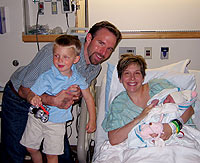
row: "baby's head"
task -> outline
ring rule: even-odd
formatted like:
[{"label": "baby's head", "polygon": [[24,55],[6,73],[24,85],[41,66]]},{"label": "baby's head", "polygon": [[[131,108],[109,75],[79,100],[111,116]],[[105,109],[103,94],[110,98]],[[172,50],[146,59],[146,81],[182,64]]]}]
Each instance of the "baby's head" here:
[{"label": "baby's head", "polygon": [[163,102],[163,104],[168,103],[175,103],[175,102],[172,96],[169,94]]},{"label": "baby's head", "polygon": [[192,100],[195,99],[197,97],[197,93],[195,91],[187,90],[182,90],[184,91],[173,92],[169,94],[163,102],[163,104],[167,103],[171,103],[182,104],[187,102],[189,104],[195,101]]}]

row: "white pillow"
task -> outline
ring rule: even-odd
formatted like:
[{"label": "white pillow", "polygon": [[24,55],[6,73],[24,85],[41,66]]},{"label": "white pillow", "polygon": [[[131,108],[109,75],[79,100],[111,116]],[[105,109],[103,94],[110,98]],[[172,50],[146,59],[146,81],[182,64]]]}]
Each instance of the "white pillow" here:
[{"label": "white pillow", "polygon": [[199,122],[200,116],[200,70],[189,70],[189,74],[190,73],[195,75],[196,82],[197,88],[196,86],[196,91],[198,94],[198,98],[196,102],[195,103],[195,108],[194,106],[195,114],[194,118],[193,120],[196,125],[197,129],[199,129],[200,131],[200,120]]},{"label": "white pillow", "polygon": [[191,74],[194,74],[195,76],[197,86],[196,91],[197,92],[199,97],[200,97],[200,70],[189,70],[190,75]]},{"label": "white pillow", "polygon": [[167,72],[172,71],[177,72],[188,73],[188,69],[187,68],[188,64],[192,61],[189,59],[185,59],[187,60],[184,60],[171,64],[157,68],[153,69],[150,70],[166,71],[169,71]]},{"label": "white pillow", "polygon": [[[154,69],[147,69],[144,83],[145,83],[154,78],[162,78],[166,79],[178,87],[182,89],[189,89],[194,90],[196,87],[195,78],[193,74],[185,73],[183,72],[187,72],[187,65],[189,64],[190,60],[188,59],[169,65]],[[112,101],[118,94],[124,90],[125,90],[123,86],[119,81],[117,71],[116,65],[113,65],[108,63],[107,75],[106,88],[105,104],[105,108],[106,112],[107,112]]]}]

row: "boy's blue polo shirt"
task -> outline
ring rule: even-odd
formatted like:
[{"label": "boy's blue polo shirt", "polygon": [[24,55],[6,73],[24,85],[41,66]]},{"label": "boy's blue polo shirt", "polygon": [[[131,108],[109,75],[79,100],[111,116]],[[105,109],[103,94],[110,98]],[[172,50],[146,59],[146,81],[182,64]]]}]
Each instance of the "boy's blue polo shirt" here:
[{"label": "boy's blue polo shirt", "polygon": [[[31,88],[31,90],[35,93],[40,96],[41,95],[44,93],[46,93],[50,95],[55,95],[61,91],[61,90],[66,89],[70,86],[74,84],[78,84],[81,89],[85,89],[88,88],[88,85],[85,80],[77,71],[74,65],[72,67],[72,75],[70,78],[61,74],[57,68],[53,65],[52,65],[51,69],[40,75],[38,79],[37,79],[35,83]],[[48,106],[50,109],[49,114],[49,121],[56,123],[60,123],[68,121],[72,119],[72,116],[71,111],[72,107],[71,107],[67,109],[60,109],[54,106]]]}]

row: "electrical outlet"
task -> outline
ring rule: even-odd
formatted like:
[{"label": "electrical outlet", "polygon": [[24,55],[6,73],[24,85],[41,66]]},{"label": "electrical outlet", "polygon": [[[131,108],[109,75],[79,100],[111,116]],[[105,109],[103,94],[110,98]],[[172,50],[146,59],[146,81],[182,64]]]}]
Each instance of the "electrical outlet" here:
[{"label": "electrical outlet", "polygon": [[152,59],[152,47],[144,47],[144,58],[147,59]]},{"label": "electrical outlet", "polygon": [[134,55],[136,55],[136,47],[119,47],[119,58],[122,54],[126,53],[130,53]]},{"label": "electrical outlet", "polygon": [[38,2],[38,7],[39,13],[40,15],[44,15],[44,2]]},{"label": "electrical outlet", "polygon": [[163,59],[168,59],[169,57],[169,47],[161,47],[161,54],[160,58]]}]

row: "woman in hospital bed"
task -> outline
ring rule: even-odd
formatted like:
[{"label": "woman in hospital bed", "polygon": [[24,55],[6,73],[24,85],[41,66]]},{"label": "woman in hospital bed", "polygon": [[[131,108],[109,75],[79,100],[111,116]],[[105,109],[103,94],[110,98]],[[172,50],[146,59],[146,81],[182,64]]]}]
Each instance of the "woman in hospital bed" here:
[{"label": "woman in hospital bed", "polygon": [[[179,162],[183,161],[190,162],[190,161],[195,162],[196,158],[200,159],[200,154],[199,150],[200,148],[198,140],[194,141],[188,140],[192,137],[189,132],[187,140],[183,140],[184,142],[189,141],[188,145],[184,149],[184,154],[179,150],[184,148],[182,145],[178,146],[174,146],[172,143],[171,146],[166,146],[162,149],[154,147],[142,148],[136,148],[129,143],[130,138],[128,138],[132,136],[129,135],[142,121],[148,114],[155,105],[155,101],[148,105],[147,104],[150,99],[155,95],[159,93],[165,89],[174,89],[177,87],[165,79],[154,79],[143,85],[145,74],[146,76],[145,70],[147,67],[146,63],[143,57],[138,55],[134,56],[130,54],[124,54],[119,61],[117,66],[118,76],[119,80],[123,85],[126,91],[121,92],[113,101],[109,107],[109,110],[102,124],[103,129],[108,133],[109,141],[105,142],[100,150],[99,156],[95,160],[94,162],[139,162],[153,162],[157,161],[168,162]],[[181,127],[181,123],[186,123],[194,113],[193,107],[191,106],[187,109],[186,109],[182,115],[176,119],[177,124]],[[169,139],[172,135],[173,129],[169,123],[163,123],[163,129],[160,138],[165,141]],[[200,133],[192,128],[190,132],[200,139]],[[152,134],[151,137],[156,137],[158,134]],[[176,152],[175,158],[173,157]],[[189,158],[187,157],[193,155]],[[168,156],[171,154],[171,157]],[[151,150],[147,149],[151,148]]]}]

